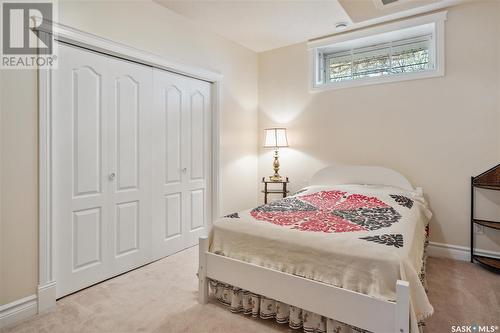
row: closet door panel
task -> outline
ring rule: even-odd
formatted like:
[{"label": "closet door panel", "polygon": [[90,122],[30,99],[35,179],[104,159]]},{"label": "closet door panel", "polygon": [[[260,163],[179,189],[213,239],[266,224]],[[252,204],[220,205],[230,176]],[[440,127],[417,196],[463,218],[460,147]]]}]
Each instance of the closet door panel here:
[{"label": "closet door panel", "polygon": [[52,164],[53,217],[56,233],[56,265],[57,297],[63,296],[151,261],[151,120],[152,72],[151,68],[60,43],[59,69],[53,71]]},{"label": "closet door panel", "polygon": [[101,263],[102,261],[102,219],[101,208],[93,208],[73,212],[72,228],[73,246],[72,245],[73,260],[72,271],[75,272],[79,271]]},{"label": "closet door panel", "polygon": [[165,195],[165,214],[166,214],[164,222],[165,224],[165,232],[164,239],[167,240],[181,236],[182,232],[182,194],[179,192]]},{"label": "closet door panel", "polygon": [[139,237],[141,225],[140,224],[140,212],[139,201],[134,201],[117,204],[116,207],[116,214],[115,235],[116,239],[115,248],[115,256],[119,257],[131,254],[140,250],[139,246],[143,242],[140,242]]},{"label": "closet door panel", "polygon": [[159,96],[163,97],[159,116],[163,119],[160,129],[160,134],[164,141],[164,150],[162,151],[164,158],[164,185],[163,189],[164,199],[164,217],[162,222],[163,232],[163,241],[168,249],[166,254],[173,253],[182,247],[182,221],[183,217],[182,210],[182,169],[181,165],[182,137],[182,111],[184,95],[182,91],[182,82],[175,82],[175,76],[173,81],[168,78],[163,78],[164,85]]},{"label": "closet door panel", "polygon": [[191,210],[190,223],[190,232],[193,232],[205,226],[205,189],[198,189],[190,191],[190,206]]},{"label": "closet door panel", "polygon": [[183,187],[183,180],[185,172],[183,160],[185,154],[184,129],[184,112],[186,96],[185,91],[185,80],[182,76],[159,70],[153,70],[154,89],[153,128],[153,177],[154,181],[153,188],[153,228],[152,232],[153,242],[153,256],[158,259],[186,248],[183,235],[186,216],[185,208],[186,200]]},{"label": "closet door panel", "polygon": [[183,94],[177,85],[172,84],[163,90],[163,113],[164,121],[162,129],[162,136],[164,136],[165,144],[165,149],[164,153],[165,159],[165,184],[168,185],[180,184],[181,180],[181,130],[182,102]]},{"label": "closet door panel", "polygon": [[184,237],[188,246],[196,245],[199,237],[205,233],[208,223],[207,219],[210,214],[210,197],[207,193],[207,189],[210,188],[209,176],[211,171],[210,167],[211,145],[210,129],[211,115],[211,84],[200,80],[189,80],[186,85],[186,92],[188,95],[186,109],[186,159],[185,164],[189,166],[185,181],[186,199],[188,202],[186,209],[189,215],[186,225]]},{"label": "closet door panel", "polygon": [[115,122],[116,126],[116,144],[115,151],[117,158],[117,191],[134,189],[138,189],[139,173],[139,152],[140,142],[139,138],[140,130],[140,126],[139,91],[140,83],[134,80],[130,75],[117,77],[115,80],[116,116]]},{"label": "closet door panel", "polygon": [[210,120],[211,102],[210,97],[211,87],[209,83],[160,70],[154,70],[154,121],[155,127],[153,143],[154,168],[153,177],[155,181],[154,207],[155,215],[153,219],[154,255],[157,258],[171,254],[198,243],[198,237],[206,232],[207,219],[209,215],[207,190],[209,186],[208,177],[210,173]]},{"label": "closet door panel", "polygon": [[102,128],[101,124],[103,100],[102,99],[102,74],[99,74],[92,66],[83,66],[72,69],[72,96],[73,136],[72,140],[74,144],[73,152],[74,174],[74,197],[101,193],[102,183],[102,160],[101,156],[102,138]]},{"label": "closet door panel", "polygon": [[105,129],[108,125],[106,115],[107,107],[105,97],[107,69],[106,59],[96,54],[71,47],[60,45],[59,70],[52,71],[54,106],[52,113],[52,193],[53,197],[52,216],[55,225],[56,239],[56,263],[57,297],[62,296],[104,279],[108,276],[108,269],[112,263],[110,248],[111,242],[107,241],[107,217],[109,213],[107,199],[108,183],[104,180],[108,162],[106,153],[108,141]]},{"label": "closet door panel", "polygon": [[111,228],[110,233],[114,239],[114,265],[113,270],[115,274],[134,268],[148,262],[151,258],[151,211],[152,207],[151,198],[151,154],[152,68],[117,59],[109,58],[110,62],[109,71],[109,92],[107,96],[109,108],[109,136],[110,166],[107,177],[112,189],[109,194]]},{"label": "closet door panel", "polygon": [[190,140],[190,167],[190,180],[204,179],[205,153],[204,155],[205,147],[205,131],[204,120],[206,116],[205,112],[206,108],[205,109],[206,98],[203,94],[197,91],[190,96],[189,106]]}]

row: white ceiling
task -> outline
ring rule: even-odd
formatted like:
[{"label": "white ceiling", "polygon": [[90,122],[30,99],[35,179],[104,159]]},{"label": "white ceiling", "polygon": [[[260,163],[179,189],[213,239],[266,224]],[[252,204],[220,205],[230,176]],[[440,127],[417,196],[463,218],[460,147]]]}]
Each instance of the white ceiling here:
[{"label": "white ceiling", "polygon": [[348,23],[348,29],[356,29],[390,20],[435,10],[460,3],[467,0],[400,0],[385,7],[380,4],[382,0],[152,0],[175,12],[223,36],[257,52],[270,50],[340,32],[335,29],[336,24],[343,22]]},{"label": "white ceiling", "polygon": [[254,51],[260,52],[302,42],[316,37],[330,34],[335,32],[335,25],[339,22],[351,23],[351,20],[337,0],[304,0],[300,1],[270,0],[238,1],[218,0],[211,1],[203,0],[153,0],[156,2],[180,14],[205,26],[213,31]]}]

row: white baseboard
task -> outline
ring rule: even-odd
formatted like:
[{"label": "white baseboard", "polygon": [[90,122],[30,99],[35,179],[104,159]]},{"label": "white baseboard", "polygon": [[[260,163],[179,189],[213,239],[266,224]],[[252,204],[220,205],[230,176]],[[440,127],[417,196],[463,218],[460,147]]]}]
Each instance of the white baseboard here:
[{"label": "white baseboard", "polygon": [[[470,248],[466,247],[448,244],[434,242],[430,242],[427,249],[427,254],[431,257],[438,257],[464,261],[470,261]],[[479,255],[492,257],[500,259],[500,252],[497,252],[480,249],[474,249],[475,254]]]},{"label": "white baseboard", "polygon": [[56,304],[56,282],[52,281],[43,285],[38,285],[38,313],[44,313],[54,308]]},{"label": "white baseboard", "polygon": [[38,286],[38,295],[32,295],[1,306],[0,307],[0,329],[14,324],[34,316],[41,313],[44,313],[54,308],[56,304],[56,285],[55,281],[42,285]]},{"label": "white baseboard", "polygon": [[13,302],[0,306],[0,328],[5,328],[3,327],[9,326],[15,323],[31,317],[37,314],[38,309],[37,304],[37,295],[32,295]]}]

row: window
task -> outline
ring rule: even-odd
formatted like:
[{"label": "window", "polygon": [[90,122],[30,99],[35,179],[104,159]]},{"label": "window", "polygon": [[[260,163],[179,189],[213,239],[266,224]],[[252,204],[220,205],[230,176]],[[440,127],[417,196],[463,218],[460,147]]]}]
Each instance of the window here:
[{"label": "window", "polygon": [[432,36],[428,35],[410,39],[406,39],[384,44],[365,47],[324,55],[325,66],[326,70],[326,80],[329,82],[337,82],[345,80],[352,80],[361,78],[378,77],[386,75],[424,71],[434,68],[429,56]]},{"label": "window", "polygon": [[[432,14],[434,22],[421,24],[423,19],[428,22],[430,17],[424,17],[411,20],[405,24],[397,23],[383,27],[379,27],[370,32],[360,31],[332,37],[323,42],[319,41],[312,42],[317,46],[312,49],[314,53],[313,62],[314,77],[313,88],[339,88],[370,84],[430,77],[443,75],[443,41],[437,42],[437,38],[443,39],[443,34],[436,21],[436,14]],[[442,22],[444,19],[442,13],[438,13]]]}]

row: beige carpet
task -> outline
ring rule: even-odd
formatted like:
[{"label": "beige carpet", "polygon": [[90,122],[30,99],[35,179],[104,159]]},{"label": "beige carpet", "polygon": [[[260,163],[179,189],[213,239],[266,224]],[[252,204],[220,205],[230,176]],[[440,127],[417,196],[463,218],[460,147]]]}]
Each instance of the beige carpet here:
[{"label": "beige carpet", "polygon": [[[268,320],[254,319],[241,315],[234,315],[216,302],[203,306],[197,304],[197,281],[195,277],[197,266],[197,248],[192,248],[64,298],[58,302],[55,310],[50,313],[41,315],[12,327],[3,330],[2,333],[27,332],[67,333],[74,332],[195,332],[229,332],[233,333],[298,332]],[[442,259],[430,258],[428,264],[428,271],[431,303],[435,306],[435,315],[428,321],[427,332],[451,332],[451,325],[466,325],[472,323],[494,325],[500,325],[500,276],[468,263]]]}]

